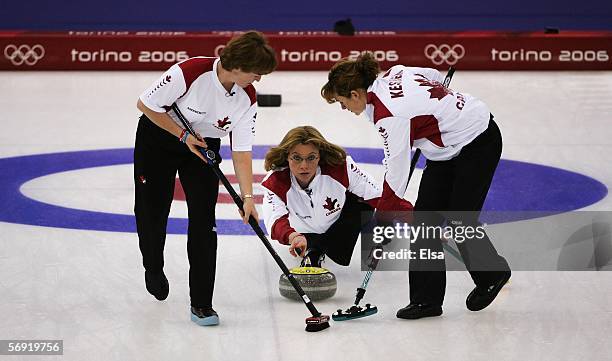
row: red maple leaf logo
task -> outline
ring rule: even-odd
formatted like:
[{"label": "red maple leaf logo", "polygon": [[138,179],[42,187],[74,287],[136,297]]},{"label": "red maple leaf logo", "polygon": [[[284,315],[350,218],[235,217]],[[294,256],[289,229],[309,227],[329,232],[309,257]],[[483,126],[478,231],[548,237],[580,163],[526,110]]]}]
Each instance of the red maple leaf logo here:
[{"label": "red maple leaf logo", "polygon": [[229,121],[229,117],[226,116],[226,117],[221,120],[218,120],[218,127],[223,129],[230,124],[231,124],[231,121]]},{"label": "red maple leaf logo", "polygon": [[415,79],[415,81],[419,83],[419,86],[431,87],[427,90],[430,94],[430,100],[435,98],[439,100],[443,99],[447,95],[451,94],[452,96],[452,91],[445,87],[444,87],[442,83],[435,81],[430,80],[420,74],[415,74],[421,77],[421,79]]},{"label": "red maple leaf logo", "polygon": [[326,204],[323,205],[324,208],[330,211],[334,210],[336,207],[337,199],[332,200],[330,197],[326,197]]}]

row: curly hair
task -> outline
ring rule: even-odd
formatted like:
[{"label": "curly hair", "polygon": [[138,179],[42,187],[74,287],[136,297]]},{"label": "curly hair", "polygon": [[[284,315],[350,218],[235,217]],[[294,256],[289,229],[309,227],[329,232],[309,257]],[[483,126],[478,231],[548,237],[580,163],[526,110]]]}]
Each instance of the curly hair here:
[{"label": "curly hair", "polygon": [[335,97],[339,95],[345,97],[350,97],[351,91],[358,89],[366,89],[374,82],[380,71],[380,66],[371,53],[367,52],[358,57],[354,60],[350,60],[346,58],[339,61],[330,69],[328,76],[328,82],[322,87],[321,92],[322,97],[329,103],[333,103],[336,101]]},{"label": "curly hair", "polygon": [[264,166],[266,171],[278,169],[288,166],[288,159],[289,151],[295,146],[301,144],[311,144],[319,150],[320,157],[319,164],[325,165],[336,166],[342,164],[346,159],[346,153],[341,147],[327,141],[316,128],[309,126],[301,126],[292,129],[286,134],[278,146],[270,148],[265,157]]}]

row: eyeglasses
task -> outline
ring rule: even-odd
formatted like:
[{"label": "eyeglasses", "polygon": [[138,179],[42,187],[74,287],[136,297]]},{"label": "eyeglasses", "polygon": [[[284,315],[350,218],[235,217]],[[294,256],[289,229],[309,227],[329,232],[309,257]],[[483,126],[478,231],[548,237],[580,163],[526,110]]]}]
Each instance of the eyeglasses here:
[{"label": "eyeglasses", "polygon": [[312,154],[305,158],[303,158],[300,156],[295,154],[288,158],[292,161],[296,163],[301,164],[304,160],[308,163],[306,164],[311,164],[317,160],[318,158],[319,160],[319,156],[317,155]]}]

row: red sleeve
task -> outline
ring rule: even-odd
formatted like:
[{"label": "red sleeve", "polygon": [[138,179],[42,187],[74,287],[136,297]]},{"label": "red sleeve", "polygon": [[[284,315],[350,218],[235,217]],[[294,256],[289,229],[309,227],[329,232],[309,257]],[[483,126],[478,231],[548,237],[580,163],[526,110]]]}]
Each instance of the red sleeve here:
[{"label": "red sleeve", "polygon": [[383,184],[383,191],[381,196],[376,207],[380,211],[410,211],[413,209],[413,205],[408,201],[402,198],[398,197],[385,180]]},{"label": "red sleeve", "polygon": [[[262,182],[262,186],[267,189],[280,199],[283,204],[283,209],[287,202],[287,193],[291,187],[290,172],[288,168],[283,170],[274,172],[266,179]],[[268,230],[272,239],[278,240],[282,244],[288,244],[288,236],[295,231],[291,226],[289,222],[288,213],[281,216],[272,222],[272,221],[276,216],[272,217],[267,221],[266,226],[272,224]],[[264,204],[264,213],[266,204]]]},{"label": "red sleeve", "polygon": [[288,236],[296,231],[290,226],[288,216],[286,213],[285,215],[276,220],[272,227],[271,234],[272,239],[275,239],[279,241],[279,243],[287,245],[289,244]]}]

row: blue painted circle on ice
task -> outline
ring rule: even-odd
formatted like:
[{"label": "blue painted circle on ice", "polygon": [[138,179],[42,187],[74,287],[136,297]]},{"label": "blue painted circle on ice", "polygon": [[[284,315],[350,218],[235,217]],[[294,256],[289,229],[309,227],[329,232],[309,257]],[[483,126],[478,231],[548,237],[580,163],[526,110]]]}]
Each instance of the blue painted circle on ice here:
[{"label": "blue painted circle on ice", "polygon": [[[58,172],[106,166],[131,164],[133,160],[133,148],[120,149],[81,151],[34,155],[0,159],[0,206],[0,221],[22,224],[63,228],[119,232],[132,232],[136,230],[134,216],[76,209],[44,203],[25,196],[20,192],[21,185],[33,179]],[[501,159],[483,210],[506,211],[517,211],[517,219],[504,218],[504,221],[524,219],[526,212],[539,211],[559,213],[581,208],[594,203],[606,196],[608,191],[605,185],[595,179],[576,173],[553,167]],[[239,219],[217,219],[218,233],[224,235],[237,235],[252,234],[252,230]],[[368,148],[345,148],[358,163],[380,164],[383,158],[383,150]],[[167,229],[169,234],[185,234],[187,227],[187,218],[169,218]],[[270,146],[253,146],[253,159],[262,159]],[[228,146],[224,146],[221,151],[223,158],[230,158]],[[488,220],[489,224],[497,220]]]}]

